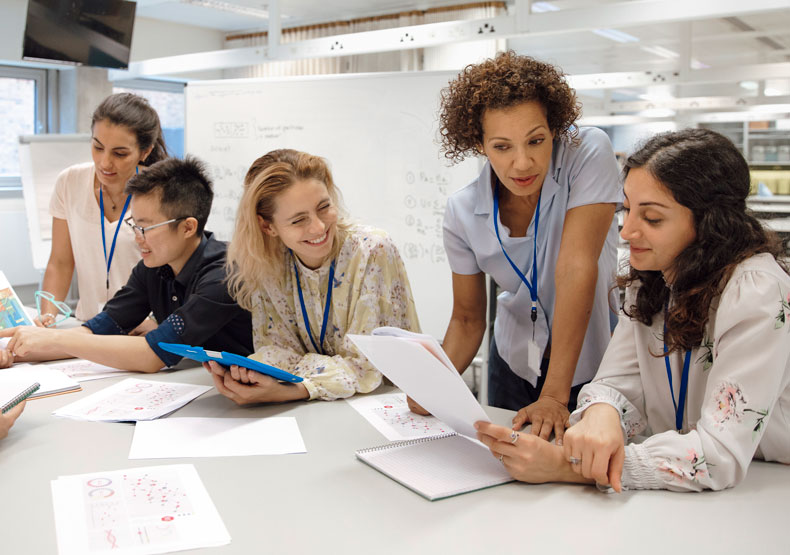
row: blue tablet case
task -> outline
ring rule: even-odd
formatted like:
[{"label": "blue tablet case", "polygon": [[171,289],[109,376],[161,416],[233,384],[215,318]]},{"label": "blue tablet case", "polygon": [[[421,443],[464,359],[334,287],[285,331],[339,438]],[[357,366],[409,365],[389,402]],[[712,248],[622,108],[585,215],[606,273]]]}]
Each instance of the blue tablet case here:
[{"label": "blue tablet case", "polygon": [[205,362],[212,360],[224,366],[229,366],[234,364],[272,377],[279,380],[292,383],[298,383],[303,381],[303,378],[292,374],[275,367],[233,353],[204,350],[203,348],[190,345],[159,342],[159,347],[174,354],[200,362]]}]

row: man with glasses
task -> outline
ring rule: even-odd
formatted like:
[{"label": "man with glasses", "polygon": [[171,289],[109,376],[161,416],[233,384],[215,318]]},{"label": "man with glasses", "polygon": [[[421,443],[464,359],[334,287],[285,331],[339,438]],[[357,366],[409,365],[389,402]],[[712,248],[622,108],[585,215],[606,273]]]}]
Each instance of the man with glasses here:
[{"label": "man with glasses", "polygon": [[[250,315],[236,304],[227,293],[224,270],[226,243],[215,240],[212,233],[204,230],[213,198],[212,186],[202,163],[190,156],[182,160],[172,158],[158,162],[129,181],[124,191],[132,197],[130,207],[131,217],[124,221],[133,229],[142,259],[133,270],[127,283],[106,304],[103,311],[79,328],[63,330],[27,326],[15,328],[8,347],[23,360],[45,360],[74,356],[121,369],[154,372],[179,362],[180,357],[159,348],[159,342],[198,345],[211,350],[228,351],[247,356],[253,351]],[[142,337],[127,335],[152,312],[159,326]]]}]

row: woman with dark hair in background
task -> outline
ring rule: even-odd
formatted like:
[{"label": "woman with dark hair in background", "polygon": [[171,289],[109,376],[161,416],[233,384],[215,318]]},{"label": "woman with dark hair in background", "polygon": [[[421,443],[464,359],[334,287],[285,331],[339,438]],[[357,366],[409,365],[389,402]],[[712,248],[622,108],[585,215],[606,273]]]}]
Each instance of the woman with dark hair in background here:
[{"label": "woman with dark hair in background", "polygon": [[705,129],[689,129],[655,136],[626,161],[624,239],[630,243],[630,272],[618,280],[627,290],[620,320],[596,377],[579,395],[579,407],[571,416],[563,449],[530,437],[512,436],[510,429],[479,422],[480,437],[516,478],[530,482],[563,481],[593,482],[616,489],[668,489],[678,491],[718,490],[737,485],[745,476],[752,458],[790,463],[790,277],[783,262],[780,242],[745,209],[751,183],[748,165],[734,145],[724,136]]},{"label": "woman with dark hair in background", "polygon": [[[81,320],[88,320],[100,312],[103,306],[127,280],[132,269],[140,259],[133,232],[121,222],[128,214],[129,195],[123,194],[127,181],[143,167],[168,157],[158,115],[145,98],[129,93],[118,93],[107,97],[95,110],[92,117],[92,162],[70,166],[58,176],[49,209],[53,217],[52,234],[52,248],[41,288],[52,294],[55,300],[62,301],[66,296],[76,268],[80,298],[74,315]],[[42,300],[40,317],[35,323],[49,327],[54,324],[57,309],[46,300]]]}]

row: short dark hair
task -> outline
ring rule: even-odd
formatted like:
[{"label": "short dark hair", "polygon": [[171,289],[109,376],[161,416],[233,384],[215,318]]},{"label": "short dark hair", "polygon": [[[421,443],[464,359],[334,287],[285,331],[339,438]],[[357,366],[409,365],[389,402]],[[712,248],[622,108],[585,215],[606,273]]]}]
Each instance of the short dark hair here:
[{"label": "short dark hair", "polygon": [[169,218],[181,218],[194,217],[198,223],[198,234],[202,233],[209,215],[213,198],[213,188],[204,163],[192,156],[186,156],[183,160],[176,158],[169,158],[158,162],[131,178],[124,189],[127,195],[144,195],[158,192],[163,213]]}]

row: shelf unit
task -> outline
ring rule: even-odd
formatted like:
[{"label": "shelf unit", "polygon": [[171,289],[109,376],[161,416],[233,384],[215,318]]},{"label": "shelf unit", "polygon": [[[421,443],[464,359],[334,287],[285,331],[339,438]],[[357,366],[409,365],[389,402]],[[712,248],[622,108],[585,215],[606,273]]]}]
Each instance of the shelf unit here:
[{"label": "shelf unit", "polygon": [[728,122],[703,124],[704,127],[721,133],[730,138],[739,149],[752,167],[763,169],[771,169],[790,170],[790,129],[778,128],[775,121],[767,122],[768,128],[752,128],[751,126],[758,122]]}]

